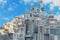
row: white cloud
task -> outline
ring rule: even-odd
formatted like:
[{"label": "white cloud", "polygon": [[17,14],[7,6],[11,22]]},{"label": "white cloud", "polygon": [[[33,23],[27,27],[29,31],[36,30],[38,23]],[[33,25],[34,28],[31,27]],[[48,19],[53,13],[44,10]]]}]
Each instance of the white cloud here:
[{"label": "white cloud", "polygon": [[43,3],[47,3],[52,2],[52,0],[43,0]]},{"label": "white cloud", "polygon": [[0,0],[0,4],[6,4],[7,2],[7,0]]},{"label": "white cloud", "polygon": [[60,20],[60,15],[55,15],[55,19]]},{"label": "white cloud", "polygon": [[60,6],[60,0],[43,0],[44,3],[47,3],[52,2],[54,6]]},{"label": "white cloud", "polygon": [[59,9],[60,11],[60,6]]},{"label": "white cloud", "polygon": [[33,2],[37,2],[37,0],[23,0],[25,4]]},{"label": "white cloud", "polygon": [[54,5],[52,4],[50,4],[50,9],[53,9]]},{"label": "white cloud", "polygon": [[30,2],[32,1],[30,0],[24,0],[25,3]]},{"label": "white cloud", "polygon": [[[60,0],[42,0],[44,4],[51,3],[49,2],[53,3],[51,5],[51,9],[55,6],[60,6]],[[25,4],[26,3],[37,2],[39,0],[23,0]]]},{"label": "white cloud", "polygon": [[[26,3],[35,2],[38,2],[38,0],[22,0]],[[41,0],[45,3],[47,3],[52,2],[52,0]]]},{"label": "white cloud", "polygon": [[7,0],[0,0],[0,8],[4,8],[4,7],[7,2]]},{"label": "white cloud", "polygon": [[2,0],[0,0],[0,3],[4,1]]},{"label": "white cloud", "polygon": [[8,11],[12,11],[13,9],[14,8],[10,7],[9,6]]},{"label": "white cloud", "polygon": [[[52,2],[54,4],[52,5],[59,6],[60,6],[60,0],[41,0],[44,2],[42,3],[47,3]],[[36,2],[39,0],[23,0],[25,3]]]},{"label": "white cloud", "polygon": [[14,3],[12,4],[14,5],[10,5],[8,8],[8,11],[12,11],[15,10],[15,9],[18,5]]},{"label": "white cloud", "polygon": [[51,10],[52,8],[53,10],[54,6],[59,6],[60,8],[60,0],[43,0],[43,2],[44,4],[51,3],[50,6]]},{"label": "white cloud", "polygon": [[56,6],[60,6],[60,0],[53,0],[53,4]]},{"label": "white cloud", "polygon": [[9,20],[9,18],[7,17],[5,17],[1,19],[5,20]]},{"label": "white cloud", "polygon": [[39,2],[37,0],[33,0],[33,2]]}]

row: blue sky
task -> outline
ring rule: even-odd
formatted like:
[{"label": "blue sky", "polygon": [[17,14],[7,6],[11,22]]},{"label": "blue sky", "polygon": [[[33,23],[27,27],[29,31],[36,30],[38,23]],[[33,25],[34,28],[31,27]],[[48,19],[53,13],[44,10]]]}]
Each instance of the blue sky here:
[{"label": "blue sky", "polygon": [[[4,24],[13,20],[15,17],[21,15],[21,14],[25,14],[25,7],[29,9],[30,8],[30,4],[33,3],[35,7],[37,7],[37,0],[0,0],[0,26],[2,26]],[[49,10],[52,9],[54,10],[54,14],[56,15],[56,14],[59,14],[60,13],[60,6],[59,6],[60,2],[59,2],[60,0],[58,0],[58,1],[57,0],[54,0],[52,1],[52,0],[45,0],[43,1],[44,2],[44,7],[45,7],[46,11],[47,14],[49,14]],[[47,1],[47,2],[46,2]],[[57,1],[57,2],[56,1]],[[60,16],[59,17],[60,17]]]}]

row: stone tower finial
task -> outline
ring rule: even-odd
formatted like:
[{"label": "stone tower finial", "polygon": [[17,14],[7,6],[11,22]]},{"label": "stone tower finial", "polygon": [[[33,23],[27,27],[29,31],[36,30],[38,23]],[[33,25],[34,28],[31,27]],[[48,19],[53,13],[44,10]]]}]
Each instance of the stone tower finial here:
[{"label": "stone tower finial", "polygon": [[43,7],[42,6],[41,11],[45,11],[45,8]]},{"label": "stone tower finial", "polygon": [[40,13],[41,12],[45,11],[45,7],[44,9],[42,0],[38,0],[38,5]]},{"label": "stone tower finial", "polygon": [[50,9],[50,14],[52,17],[54,13],[53,12],[55,11],[51,10]]},{"label": "stone tower finial", "polygon": [[54,16],[54,11],[52,10],[50,10],[50,13],[49,18],[54,18],[54,17],[53,14]]},{"label": "stone tower finial", "polygon": [[35,4],[31,3],[31,11],[35,10],[34,9],[34,5]]},{"label": "stone tower finial", "polygon": [[26,7],[25,10],[26,14],[28,14],[28,9]]},{"label": "stone tower finial", "polygon": [[33,3],[31,3],[31,12],[33,13],[37,13],[37,9],[35,8]]},{"label": "stone tower finial", "polygon": [[27,8],[25,8],[26,16],[28,19],[28,14],[29,12]]},{"label": "stone tower finial", "polygon": [[38,0],[38,9],[40,10],[38,10],[41,14],[42,15],[44,16],[45,14],[45,8],[43,6],[43,1],[42,0]]},{"label": "stone tower finial", "polygon": [[42,2],[43,4],[42,0],[38,0],[38,7],[41,8],[42,6]]}]

